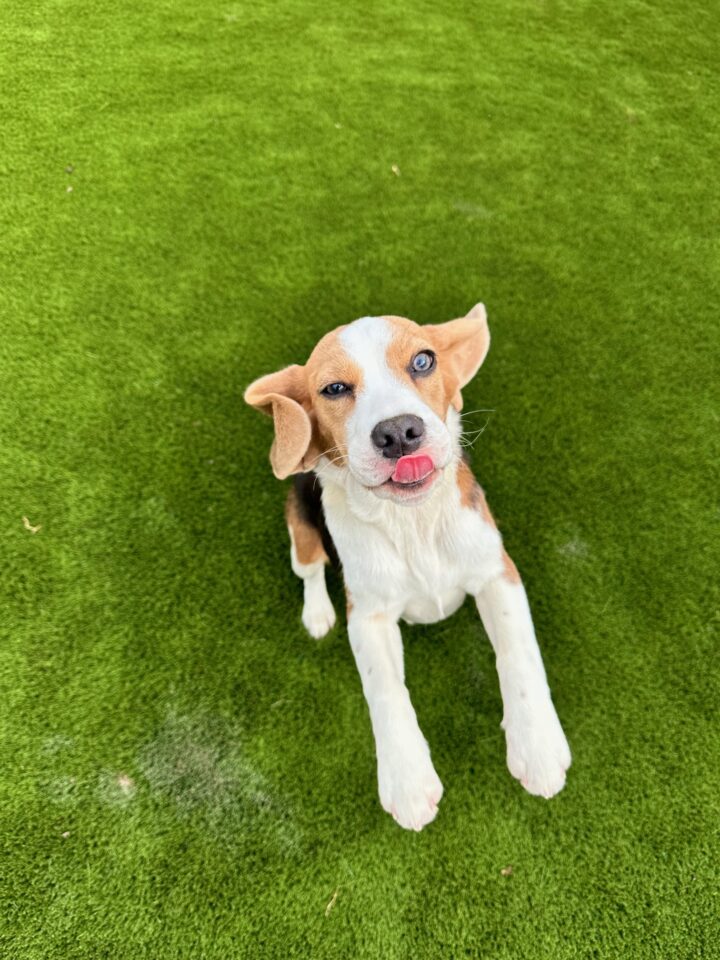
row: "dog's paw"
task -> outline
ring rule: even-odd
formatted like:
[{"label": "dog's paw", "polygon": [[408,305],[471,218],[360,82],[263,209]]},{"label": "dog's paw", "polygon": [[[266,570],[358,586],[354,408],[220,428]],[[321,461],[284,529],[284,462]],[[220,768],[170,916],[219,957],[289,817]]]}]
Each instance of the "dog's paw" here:
[{"label": "dog's paw", "polygon": [[542,704],[533,709],[526,709],[504,722],[507,744],[507,764],[511,773],[529,793],[549,799],[560,791],[565,784],[567,770],[571,764],[571,755],[569,747],[552,702],[548,699],[547,703]]},{"label": "dog's paw", "polygon": [[427,747],[423,744],[424,750],[413,750],[406,752],[396,750],[378,761],[378,776],[380,800],[383,807],[405,829],[419,831],[435,818],[443,791],[443,786],[433,766]]},{"label": "dog's paw", "polygon": [[306,600],[303,607],[302,618],[303,624],[311,636],[316,639],[324,637],[334,625],[336,621],[336,614],[329,597],[325,595],[314,596],[311,600]]}]

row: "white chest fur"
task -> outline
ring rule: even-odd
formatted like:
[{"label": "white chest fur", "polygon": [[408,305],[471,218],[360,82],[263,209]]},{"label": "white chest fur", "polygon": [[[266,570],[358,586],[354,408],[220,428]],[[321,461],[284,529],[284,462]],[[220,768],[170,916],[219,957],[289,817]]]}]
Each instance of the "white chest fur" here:
[{"label": "white chest fur", "polygon": [[369,612],[385,613],[414,622],[431,622],[450,615],[460,604],[467,593],[476,595],[485,583],[498,575],[502,568],[501,541],[496,529],[484,520],[480,513],[462,506],[453,463],[448,467],[427,501],[415,507],[408,507],[378,498],[358,485],[344,486],[325,481],[323,488],[323,503],[327,524],[342,562],[344,577],[353,605]]}]

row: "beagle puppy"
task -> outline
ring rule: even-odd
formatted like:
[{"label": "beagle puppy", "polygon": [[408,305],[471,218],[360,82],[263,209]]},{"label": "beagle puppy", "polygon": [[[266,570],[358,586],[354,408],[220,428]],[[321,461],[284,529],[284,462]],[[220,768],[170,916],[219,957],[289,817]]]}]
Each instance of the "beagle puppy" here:
[{"label": "beagle puppy", "polygon": [[403,650],[399,622],[432,623],[449,616],[472,594],[495,653],[502,697],[508,768],[529,793],[549,798],[562,789],[572,756],[553,704],[523,584],[505,548],[482,491],[461,452],[461,389],[474,377],[486,355],[490,340],[484,305],[478,304],[464,317],[437,325],[420,325],[399,316],[364,317],[328,333],[318,342],[305,366],[293,365],[257,380],[248,387],[244,400],[273,418],[275,435],[270,454],[273,473],[280,479],[296,475],[286,506],[293,572],[304,582],[303,623],[313,638],[323,637],[335,623],[335,613],[326,589],[325,566],[330,558],[339,557],[346,589],[348,634],[370,714],[375,741],[380,802],[403,828],[419,830],[435,818],[443,790],[404,682]]}]

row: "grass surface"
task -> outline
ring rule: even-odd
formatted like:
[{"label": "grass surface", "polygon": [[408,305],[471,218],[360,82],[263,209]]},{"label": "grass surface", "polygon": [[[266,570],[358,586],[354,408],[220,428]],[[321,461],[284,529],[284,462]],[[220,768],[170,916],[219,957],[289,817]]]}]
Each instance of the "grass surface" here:
[{"label": "grass surface", "polygon": [[[369,3],[97,2],[57,1],[3,6],[3,119],[0,445],[2,945],[4,958],[199,960],[203,958],[692,958],[720,956],[718,713],[718,232],[719,79],[715,11],[705,3],[516,0]],[[506,771],[493,655],[470,604],[441,626],[406,629],[408,683],[446,793],[437,821],[419,836],[402,832],[379,808],[369,721],[342,623],[317,644],[300,627],[301,587],[291,572],[282,510],[285,488],[269,472],[270,423],[241,404],[242,388],[257,375],[304,358],[323,331],[363,314],[398,312],[425,323],[457,317],[480,298],[488,304],[493,340],[489,360],[466,394],[466,409],[495,409],[475,448],[475,466],[527,585],[556,702],[575,756],[566,791],[550,803],[527,796]]]}]

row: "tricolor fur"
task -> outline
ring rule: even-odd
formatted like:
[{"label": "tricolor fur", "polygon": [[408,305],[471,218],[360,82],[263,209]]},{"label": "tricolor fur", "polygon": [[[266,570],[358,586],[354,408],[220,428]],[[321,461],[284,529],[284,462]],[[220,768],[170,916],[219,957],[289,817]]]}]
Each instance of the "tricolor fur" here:
[{"label": "tricolor fur", "polygon": [[496,654],[502,696],[509,770],[531,793],[549,797],[562,789],[571,755],[551,698],[525,592],[516,567],[505,551],[482,490],[460,452],[462,389],[477,372],[490,346],[484,307],[479,303],[467,316],[444,324],[420,326],[400,316],[363,317],[322,337],[305,366],[295,365],[255,381],[244,394],[248,403],[274,416],[275,437],[270,456],[276,477],[301,476],[289,496],[286,513],[293,571],[304,581],[303,623],[313,637],[322,637],[336,621],[325,583],[325,563],[335,550],[341,562],[348,600],[348,633],[366,697],[375,738],[381,804],[404,827],[419,830],[434,818],[443,791],[405,686],[400,621],[430,623],[451,615],[471,593]]}]

